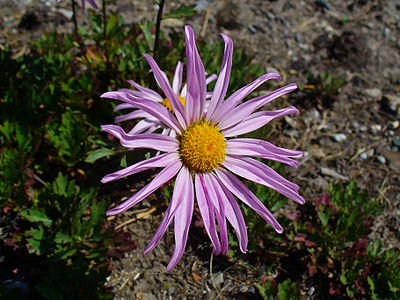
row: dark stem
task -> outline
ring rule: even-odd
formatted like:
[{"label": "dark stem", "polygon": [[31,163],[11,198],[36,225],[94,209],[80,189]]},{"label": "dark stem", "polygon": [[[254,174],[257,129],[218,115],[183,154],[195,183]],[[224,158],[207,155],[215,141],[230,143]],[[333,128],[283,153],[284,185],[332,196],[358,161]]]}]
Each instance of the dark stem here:
[{"label": "dark stem", "polygon": [[72,0],[72,5],[73,15],[72,17],[74,25],[74,30],[76,39],[80,47],[82,54],[86,51],[84,51],[84,46],[80,37],[78,30],[78,26],[76,14],[76,4],[75,0]]},{"label": "dark stem", "polygon": [[164,6],[165,0],[160,0],[159,9],[157,14],[156,27],[155,39],[154,43],[153,52],[154,59],[157,59],[157,53],[159,42],[160,31],[162,15]]},{"label": "dark stem", "polygon": [[107,43],[107,38],[108,40],[107,33],[107,26],[106,7],[106,0],[102,0],[102,5],[103,23],[103,28],[104,50],[106,58],[106,70],[108,74],[109,66],[109,59]]},{"label": "dark stem", "polygon": [[[165,0],[160,0],[159,9],[157,15],[156,24],[155,41],[154,39],[153,56],[156,61],[157,61],[157,52],[159,44],[159,40],[161,23],[162,16]],[[154,89],[156,85],[155,79],[152,75],[150,78],[150,88]]]}]

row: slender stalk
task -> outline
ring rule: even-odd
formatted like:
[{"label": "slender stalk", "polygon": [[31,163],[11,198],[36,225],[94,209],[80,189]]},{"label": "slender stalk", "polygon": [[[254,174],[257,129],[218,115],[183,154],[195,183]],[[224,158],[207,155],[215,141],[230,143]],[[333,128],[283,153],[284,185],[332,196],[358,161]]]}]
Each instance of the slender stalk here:
[{"label": "slender stalk", "polygon": [[161,23],[162,15],[165,2],[165,0],[160,0],[159,9],[157,15],[156,25],[155,42],[154,40],[153,55],[156,60],[157,58],[157,52],[159,44],[159,40]]},{"label": "slender stalk", "polygon": [[81,52],[84,53],[84,47],[82,43],[82,39],[80,37],[78,30],[78,26],[76,14],[76,4],[75,0],[72,0],[72,7],[73,15],[72,17],[74,25],[74,31],[76,39],[80,47]]},{"label": "slender stalk", "polygon": [[107,73],[109,69],[109,59],[107,43],[108,38],[107,33],[107,26],[106,7],[106,0],[102,0],[102,5],[103,23],[103,27],[104,51],[106,58],[106,69]]},{"label": "slender stalk", "polygon": [[[158,14],[157,12],[156,27],[155,38],[154,42],[153,51],[153,56],[156,61],[157,61],[157,52],[159,44],[159,40],[161,23],[162,15],[165,2],[165,0],[160,0]],[[156,83],[154,78],[151,74],[150,79],[150,88],[154,89],[156,85]]]}]

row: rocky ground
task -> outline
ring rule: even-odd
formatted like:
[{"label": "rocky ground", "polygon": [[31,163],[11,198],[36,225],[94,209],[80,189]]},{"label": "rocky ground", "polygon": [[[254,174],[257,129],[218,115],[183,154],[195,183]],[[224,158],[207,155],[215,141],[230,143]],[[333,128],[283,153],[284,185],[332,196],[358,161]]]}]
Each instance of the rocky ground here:
[{"label": "rocky ground", "polygon": [[[254,56],[254,62],[267,70],[280,73],[283,78],[281,85],[291,82],[309,85],[308,76],[328,73],[345,81],[337,96],[322,99],[313,97],[305,90],[296,92],[288,98],[279,100],[278,106],[289,103],[298,107],[302,114],[275,122],[272,133],[280,146],[304,150],[305,154],[297,170],[288,170],[289,178],[301,186],[301,194],[309,200],[326,190],[329,182],[333,181],[345,183],[354,180],[363,188],[368,189],[371,199],[378,199],[385,207],[384,213],[377,219],[371,239],[380,238],[386,248],[399,247],[400,203],[400,87],[400,1],[347,0],[287,1],[282,0],[212,1],[184,1],[197,4],[198,13],[194,18],[182,21],[165,21],[162,28],[180,30],[183,23],[192,24],[197,35],[210,42],[217,42],[219,31],[230,35],[237,47],[241,47]],[[107,282],[116,294],[115,299],[213,299],[218,298],[257,299],[258,294],[254,285],[261,268],[246,263],[246,257],[234,263],[223,257],[210,257],[210,246],[194,228],[191,233],[189,244],[181,263],[170,273],[166,273],[166,267],[173,248],[173,231],[169,231],[155,250],[146,256],[141,253],[161,222],[163,207],[144,215],[142,211],[134,211],[113,220],[119,224],[134,217],[136,221],[124,226],[138,243],[137,249],[120,260],[113,262],[114,271]],[[70,30],[71,9],[68,2],[30,0],[10,1],[0,0],[0,45],[12,44],[17,56],[28,51],[28,42],[41,34],[42,30]],[[127,23],[144,18],[154,20],[157,8],[152,1],[120,0],[111,2],[110,6],[122,12]],[[154,203],[159,203],[156,195],[135,209],[149,212]],[[178,1],[167,1],[166,10],[178,5]]]}]

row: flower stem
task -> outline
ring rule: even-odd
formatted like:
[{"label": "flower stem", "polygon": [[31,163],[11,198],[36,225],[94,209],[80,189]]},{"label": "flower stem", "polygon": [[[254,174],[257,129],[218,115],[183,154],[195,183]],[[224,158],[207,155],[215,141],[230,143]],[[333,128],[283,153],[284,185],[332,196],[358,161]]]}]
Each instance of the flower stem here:
[{"label": "flower stem", "polygon": [[157,58],[157,53],[159,42],[160,31],[162,15],[164,6],[165,0],[160,0],[159,9],[157,14],[156,27],[155,38],[153,50],[153,55],[156,60]]},{"label": "flower stem", "polygon": [[104,46],[104,51],[106,58],[106,70],[108,74],[109,66],[109,59],[107,43],[108,38],[107,33],[107,26],[106,7],[106,0],[102,0],[102,6],[103,24],[103,32]]},{"label": "flower stem", "polygon": [[83,55],[84,51],[85,53],[84,49],[84,45],[82,44],[82,40],[80,37],[78,30],[78,26],[76,14],[76,4],[75,0],[72,0],[72,9],[73,13],[72,17],[74,25],[74,29],[75,37],[79,45],[80,49]]}]

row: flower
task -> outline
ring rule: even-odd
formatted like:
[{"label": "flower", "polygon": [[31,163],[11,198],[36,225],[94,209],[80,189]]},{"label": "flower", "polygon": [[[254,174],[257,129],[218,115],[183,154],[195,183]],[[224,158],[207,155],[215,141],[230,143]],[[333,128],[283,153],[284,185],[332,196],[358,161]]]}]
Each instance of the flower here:
[{"label": "flower", "polygon": [[[124,109],[134,109],[136,110],[126,114],[115,118],[115,122],[119,123],[128,120],[142,118],[128,133],[130,134],[151,133],[162,127],[163,129],[162,134],[167,134],[175,136],[175,132],[161,122],[155,117],[140,109],[136,109],[137,108],[135,104],[136,99],[146,99],[160,103],[166,107],[169,111],[173,112],[171,105],[168,98],[164,98],[156,92],[150,89],[146,88],[131,80],[130,79],[129,83],[138,90],[122,89],[117,92],[113,92],[113,97],[124,102],[116,107],[114,110],[116,111]],[[180,61],[177,64],[172,82],[172,90],[184,107],[186,99],[187,89],[186,83],[181,90],[182,83],[183,65]],[[206,85],[216,79],[217,76],[213,74],[206,79]],[[207,99],[211,98],[211,93],[207,93]]]},{"label": "flower", "polygon": [[[299,112],[295,107],[288,107],[280,110],[253,112],[267,103],[297,88],[296,84],[290,84],[265,95],[241,103],[243,99],[263,83],[270,79],[280,79],[279,75],[272,73],[264,74],[253,82],[235,92],[225,100],[232,63],[233,42],[228,36],[221,34],[225,44],[224,55],[219,75],[207,110],[204,109],[206,104],[206,80],[204,67],[196,47],[194,34],[191,26],[185,26],[185,34],[187,65],[187,86],[186,103],[183,105],[170,85],[167,78],[150,55],[144,54],[156,79],[171,105],[173,112],[158,102],[143,98],[135,98],[135,105],[155,118],[176,133],[176,137],[153,133],[128,134],[118,125],[103,125],[102,129],[119,139],[122,145],[131,149],[146,148],[162,152],[162,154],[145,160],[113,173],[106,175],[101,181],[105,183],[153,168],[163,168],[152,181],[123,203],[109,210],[106,215],[114,215],[127,210],[137,204],[164,184],[176,176],[173,193],[164,217],[157,231],[145,250],[145,254],[152,250],[158,243],[170,224],[174,219],[175,249],[166,270],[174,268],[181,258],[185,249],[194,207],[195,197],[215,254],[226,254],[228,250],[227,219],[236,231],[241,251],[246,252],[248,239],[245,222],[235,197],[241,200],[269,223],[278,232],[283,232],[282,227],[271,213],[251,191],[235,175],[245,178],[271,188],[301,204],[305,201],[298,193],[299,187],[284,178],[271,168],[250,156],[277,161],[296,167],[298,163],[292,159],[302,156],[301,152],[278,147],[264,140],[248,138],[235,138],[240,135],[256,130],[277,117]],[[121,99],[121,91],[104,93],[101,97]],[[219,230],[219,237],[217,231],[217,223]]]},{"label": "flower", "polygon": [[[91,6],[95,9],[99,8],[98,7],[95,2],[94,0],[87,0]],[[85,0],[81,0],[82,2],[82,8],[84,11],[85,7],[85,2],[86,2]],[[60,2],[60,0],[57,1]]]}]

